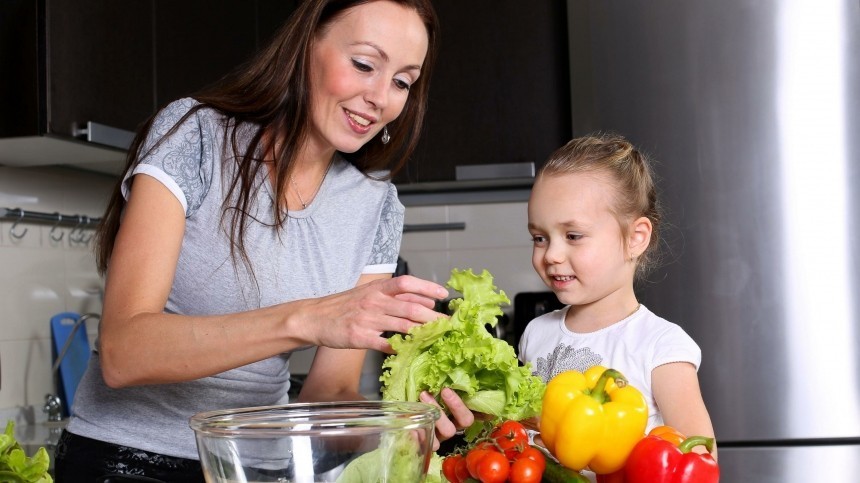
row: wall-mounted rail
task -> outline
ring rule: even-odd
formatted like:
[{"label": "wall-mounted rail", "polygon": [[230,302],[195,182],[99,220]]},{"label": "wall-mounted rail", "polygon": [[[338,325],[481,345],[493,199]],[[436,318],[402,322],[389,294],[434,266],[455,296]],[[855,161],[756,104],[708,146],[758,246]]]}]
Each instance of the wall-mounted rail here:
[{"label": "wall-mounted rail", "polygon": [[50,237],[56,241],[62,240],[62,233],[54,233],[58,227],[72,227],[70,234],[70,240],[77,242],[88,242],[90,237],[86,237],[82,231],[86,229],[96,229],[101,219],[79,214],[72,215],[31,211],[16,208],[0,208],[0,221],[13,221],[9,231],[10,236],[16,239],[22,239],[26,234],[29,228],[20,228],[19,224],[35,224],[52,225]]}]

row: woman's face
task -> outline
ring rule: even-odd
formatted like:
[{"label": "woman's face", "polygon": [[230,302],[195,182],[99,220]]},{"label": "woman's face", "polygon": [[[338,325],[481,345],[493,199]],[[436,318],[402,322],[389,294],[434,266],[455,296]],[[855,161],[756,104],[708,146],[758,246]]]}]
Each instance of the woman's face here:
[{"label": "woman's face", "polygon": [[381,0],[357,6],[346,11],[315,39],[311,59],[311,79],[312,127],[309,139],[311,150],[326,156],[331,151],[354,152],[377,135],[387,123],[393,120],[402,112],[408,96],[410,86],[418,79],[428,46],[428,38],[425,26],[415,11],[392,2]]}]

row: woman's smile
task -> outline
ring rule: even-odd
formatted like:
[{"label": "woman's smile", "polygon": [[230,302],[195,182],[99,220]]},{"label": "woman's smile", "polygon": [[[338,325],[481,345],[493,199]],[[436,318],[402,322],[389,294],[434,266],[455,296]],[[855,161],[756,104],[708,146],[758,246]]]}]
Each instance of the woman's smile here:
[{"label": "woman's smile", "polygon": [[347,121],[352,129],[357,133],[363,135],[370,131],[370,127],[375,121],[375,120],[366,115],[357,113],[344,108],[345,114],[346,112]]}]

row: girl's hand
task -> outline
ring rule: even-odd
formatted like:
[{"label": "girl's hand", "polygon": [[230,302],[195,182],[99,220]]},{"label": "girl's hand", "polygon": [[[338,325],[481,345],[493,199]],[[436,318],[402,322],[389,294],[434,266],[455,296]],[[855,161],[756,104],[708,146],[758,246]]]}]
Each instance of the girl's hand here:
[{"label": "girl's hand", "polygon": [[444,316],[433,310],[436,300],[446,298],[449,292],[439,284],[407,275],[398,277],[373,280],[348,291],[320,298],[294,302],[302,305],[302,324],[297,324],[297,329],[307,335],[303,338],[318,346],[337,348],[371,349],[389,353],[393,352],[386,339],[381,336],[385,332],[407,333],[411,328]]},{"label": "girl's hand", "polygon": [[[475,420],[474,414],[464,403],[460,397],[454,391],[449,388],[443,388],[441,392],[441,397],[450,412],[450,416],[443,411],[440,418],[436,423],[436,438],[434,438],[433,447],[434,452],[438,450],[440,446],[440,442],[448,439],[454,436],[458,430],[467,428],[473,424]],[[441,407],[429,392],[424,391],[420,395],[421,402],[423,402]]]}]

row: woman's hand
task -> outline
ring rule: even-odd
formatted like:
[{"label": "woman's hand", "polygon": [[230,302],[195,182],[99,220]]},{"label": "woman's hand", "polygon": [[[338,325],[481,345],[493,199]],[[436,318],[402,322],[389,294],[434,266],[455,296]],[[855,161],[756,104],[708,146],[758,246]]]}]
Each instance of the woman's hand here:
[{"label": "woman's hand", "polygon": [[436,300],[446,298],[449,292],[439,284],[407,275],[393,278],[387,276],[362,284],[351,290],[325,297],[294,302],[302,307],[301,324],[296,324],[296,329],[306,334],[305,339],[311,341],[314,345],[335,348],[371,349],[389,353],[393,352],[386,339],[381,335],[385,332],[407,333],[411,328],[444,316],[433,310]]},{"label": "woman's hand", "polygon": [[[438,451],[440,442],[451,438],[456,434],[458,430],[464,429],[472,425],[475,420],[474,414],[465,404],[455,391],[449,388],[443,388],[441,392],[441,397],[450,412],[450,416],[443,411],[440,418],[436,423],[436,436],[433,443],[433,451]],[[434,405],[439,406],[436,400],[426,390],[419,395],[422,402]]]}]

